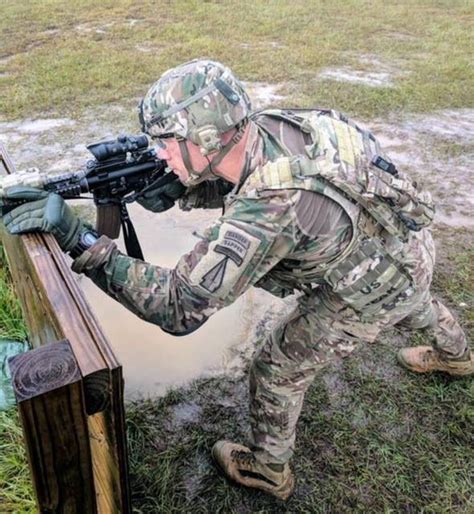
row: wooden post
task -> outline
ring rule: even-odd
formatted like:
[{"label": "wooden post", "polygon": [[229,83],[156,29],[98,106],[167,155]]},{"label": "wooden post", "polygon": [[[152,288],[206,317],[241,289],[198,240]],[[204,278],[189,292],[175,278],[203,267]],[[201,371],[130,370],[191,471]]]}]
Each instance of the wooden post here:
[{"label": "wooden post", "polygon": [[[30,466],[40,512],[48,513],[91,514],[131,513],[128,473],[123,392],[122,369],[97,320],[70,270],[70,264],[53,237],[47,234],[29,234],[22,236],[12,236],[0,230],[16,291],[21,303],[32,346],[37,348],[12,360],[12,371],[15,375],[14,385],[19,406],[30,462]],[[24,393],[25,380],[31,380],[25,371],[31,362],[47,362],[52,357],[51,373],[42,373],[32,395]],[[14,172],[13,164],[4,147],[0,143],[0,162],[8,173]],[[74,451],[61,456],[61,449],[68,445],[70,436],[77,441]],[[65,366],[71,371],[56,382],[57,374]],[[61,345],[62,351],[51,353],[51,347]],[[57,480],[58,469],[62,477],[68,480]],[[62,409],[69,408],[65,416]],[[65,430],[70,432],[65,440]]]},{"label": "wooden post", "polygon": [[[72,512],[97,512],[92,469],[91,447],[88,443],[88,424],[79,368],[68,341],[48,344],[10,359],[12,379],[29,454],[29,459],[35,479],[35,489],[41,513]],[[68,494],[64,496],[63,490],[68,490]]]}]

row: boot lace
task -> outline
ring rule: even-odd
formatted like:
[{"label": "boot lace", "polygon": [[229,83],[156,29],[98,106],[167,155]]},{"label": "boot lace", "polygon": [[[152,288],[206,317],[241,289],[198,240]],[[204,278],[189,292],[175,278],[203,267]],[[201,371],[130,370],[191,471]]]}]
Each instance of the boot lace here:
[{"label": "boot lace", "polygon": [[427,350],[422,356],[422,364],[426,366],[428,366],[434,363],[437,361],[435,352],[432,350]]},{"label": "boot lace", "polygon": [[276,482],[252,466],[256,463],[256,458],[252,452],[248,452],[240,450],[232,450],[231,456],[234,460],[239,466],[239,472],[242,476],[259,480],[264,482],[273,487],[276,487],[280,485],[280,483]]},{"label": "boot lace", "polygon": [[231,455],[234,461],[240,462],[240,463],[249,465],[254,463],[256,459],[253,453],[240,450],[232,450]]}]

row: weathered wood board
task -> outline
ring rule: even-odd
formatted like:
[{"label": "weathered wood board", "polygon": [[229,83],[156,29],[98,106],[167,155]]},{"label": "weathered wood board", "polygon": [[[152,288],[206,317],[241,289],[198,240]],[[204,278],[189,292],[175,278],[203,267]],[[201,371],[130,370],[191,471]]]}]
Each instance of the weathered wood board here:
[{"label": "weathered wood board", "polygon": [[[122,369],[96,318],[70,270],[70,264],[52,236],[45,234],[28,234],[20,237],[7,234],[0,225],[0,236],[6,252],[17,294],[20,300],[34,350],[12,359],[11,368],[16,373],[14,383],[30,461],[31,470],[40,512],[89,513],[109,514],[131,512],[128,475]],[[41,380],[27,395],[21,393],[30,359],[32,364],[40,357],[52,374],[37,372]],[[14,172],[14,166],[5,148],[0,143],[0,164],[8,174]],[[63,370],[64,363],[56,362],[59,354],[75,370],[72,376],[65,376],[54,385],[59,370]],[[51,347],[58,345],[63,352],[51,351]]]}]

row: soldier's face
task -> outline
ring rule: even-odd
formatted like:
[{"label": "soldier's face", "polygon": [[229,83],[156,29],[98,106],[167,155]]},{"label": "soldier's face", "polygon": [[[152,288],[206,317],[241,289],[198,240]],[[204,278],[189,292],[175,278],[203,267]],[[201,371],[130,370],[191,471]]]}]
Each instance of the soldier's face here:
[{"label": "soldier's face", "polygon": [[[181,182],[185,184],[189,181],[190,175],[184,163],[180,147],[176,138],[160,139],[160,146],[157,151],[158,157],[167,161],[168,165],[178,176]],[[202,172],[208,165],[208,160],[201,154],[200,147],[187,139],[185,143],[187,147],[193,171],[198,174]]]}]

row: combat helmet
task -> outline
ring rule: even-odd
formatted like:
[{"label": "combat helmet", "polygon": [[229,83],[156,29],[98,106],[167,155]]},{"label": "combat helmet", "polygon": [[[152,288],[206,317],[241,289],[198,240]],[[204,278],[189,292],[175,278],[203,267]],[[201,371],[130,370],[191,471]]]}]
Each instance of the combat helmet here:
[{"label": "combat helmet", "polygon": [[152,137],[161,137],[172,136],[190,140],[201,147],[201,151],[205,155],[221,149],[221,135],[231,129],[244,124],[251,110],[250,100],[241,83],[233,74],[230,69],[218,62],[210,60],[196,59],[169,70],[151,87],[139,105],[139,116],[143,131]]}]

